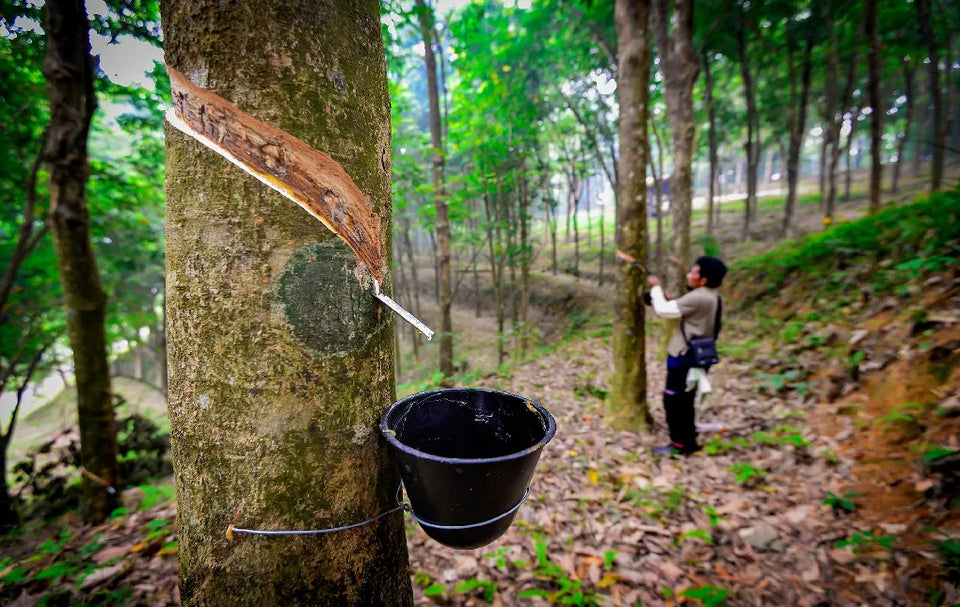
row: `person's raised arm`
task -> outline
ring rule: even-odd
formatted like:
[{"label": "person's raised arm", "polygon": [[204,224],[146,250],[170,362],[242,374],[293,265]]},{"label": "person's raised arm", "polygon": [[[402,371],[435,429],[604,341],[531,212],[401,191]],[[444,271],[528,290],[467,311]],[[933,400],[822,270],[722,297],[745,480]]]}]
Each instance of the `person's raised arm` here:
[{"label": "person's raised arm", "polygon": [[657,316],[664,318],[672,319],[681,318],[682,315],[676,300],[667,300],[658,277],[654,276],[648,276],[648,283],[651,287],[651,303]]}]

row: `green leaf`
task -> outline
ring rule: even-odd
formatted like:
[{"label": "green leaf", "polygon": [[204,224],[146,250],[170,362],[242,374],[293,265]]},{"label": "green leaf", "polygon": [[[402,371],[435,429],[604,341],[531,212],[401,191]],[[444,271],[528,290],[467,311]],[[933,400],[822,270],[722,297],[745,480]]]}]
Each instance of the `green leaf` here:
[{"label": "green leaf", "polygon": [[438,596],[443,594],[446,592],[446,588],[442,583],[436,582],[428,586],[424,591],[424,595],[429,596]]}]

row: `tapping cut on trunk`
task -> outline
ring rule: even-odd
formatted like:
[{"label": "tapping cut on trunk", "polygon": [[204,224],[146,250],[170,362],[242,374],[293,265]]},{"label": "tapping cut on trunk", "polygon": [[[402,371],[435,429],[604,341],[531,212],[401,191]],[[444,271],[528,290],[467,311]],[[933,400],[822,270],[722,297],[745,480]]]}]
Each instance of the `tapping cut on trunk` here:
[{"label": "tapping cut on trunk", "polygon": [[380,237],[381,218],[375,213],[371,199],[362,192],[342,167],[327,154],[319,151],[276,127],[256,119],[214,93],[192,83],[175,69],[169,68],[174,106],[166,114],[167,122],[194,138],[305,209],[347,244],[380,284],[384,282],[384,262]]}]

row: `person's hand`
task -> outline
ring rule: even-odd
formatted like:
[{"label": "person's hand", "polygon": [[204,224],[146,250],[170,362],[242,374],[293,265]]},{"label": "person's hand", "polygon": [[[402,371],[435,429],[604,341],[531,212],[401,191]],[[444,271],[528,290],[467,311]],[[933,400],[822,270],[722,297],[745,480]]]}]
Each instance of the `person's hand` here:
[{"label": "person's hand", "polygon": [[649,286],[652,287],[657,286],[661,286],[661,282],[659,278],[656,276],[648,276],[647,281]]}]

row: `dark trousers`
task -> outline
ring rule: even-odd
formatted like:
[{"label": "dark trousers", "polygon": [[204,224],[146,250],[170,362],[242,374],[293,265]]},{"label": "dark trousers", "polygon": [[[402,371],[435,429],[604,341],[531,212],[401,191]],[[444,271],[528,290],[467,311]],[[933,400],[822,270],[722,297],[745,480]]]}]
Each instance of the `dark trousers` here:
[{"label": "dark trousers", "polygon": [[695,423],[695,405],[696,391],[686,391],[686,377],[691,367],[684,358],[669,357],[667,364],[667,377],[663,400],[669,432],[671,442],[682,449],[691,450],[697,448],[697,433]]}]

